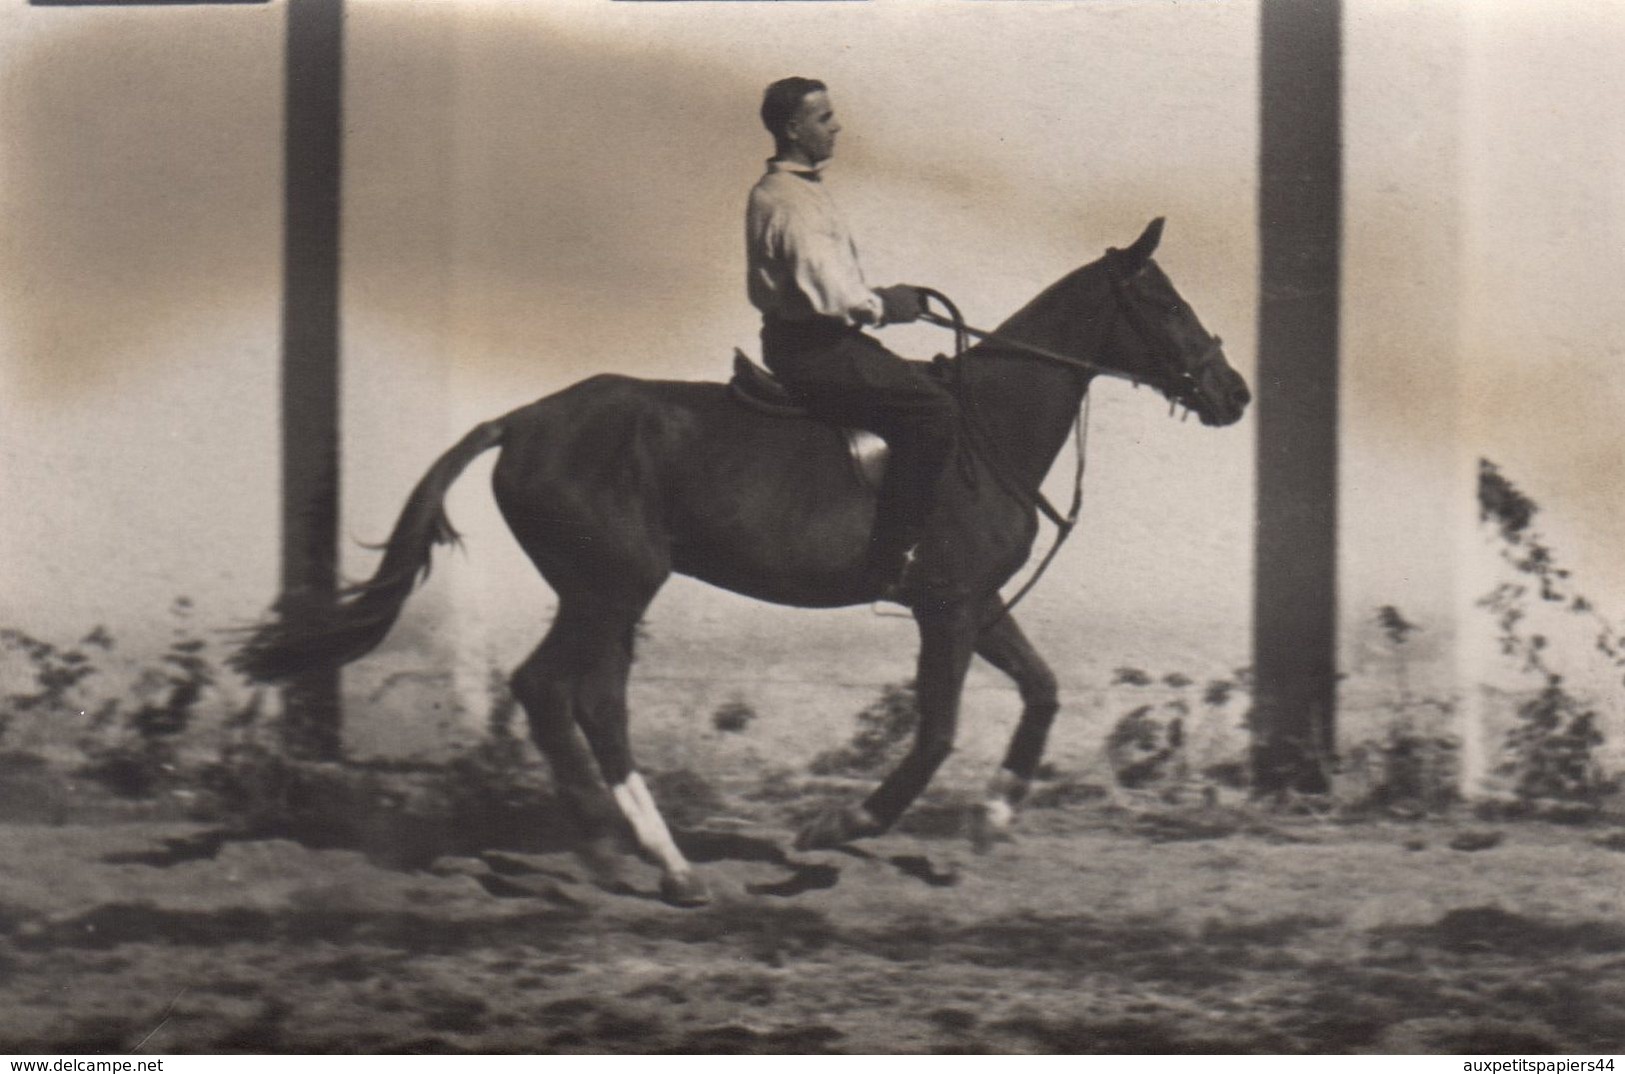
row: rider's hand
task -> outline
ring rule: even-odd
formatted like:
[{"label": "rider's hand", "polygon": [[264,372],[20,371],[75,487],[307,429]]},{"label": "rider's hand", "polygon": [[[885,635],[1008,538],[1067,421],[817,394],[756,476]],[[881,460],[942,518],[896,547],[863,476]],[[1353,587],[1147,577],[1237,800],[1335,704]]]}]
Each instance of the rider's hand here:
[{"label": "rider's hand", "polygon": [[884,311],[883,324],[898,324],[916,321],[925,310],[925,299],[918,287],[906,284],[898,284],[888,287],[878,288],[876,292],[882,300]]}]

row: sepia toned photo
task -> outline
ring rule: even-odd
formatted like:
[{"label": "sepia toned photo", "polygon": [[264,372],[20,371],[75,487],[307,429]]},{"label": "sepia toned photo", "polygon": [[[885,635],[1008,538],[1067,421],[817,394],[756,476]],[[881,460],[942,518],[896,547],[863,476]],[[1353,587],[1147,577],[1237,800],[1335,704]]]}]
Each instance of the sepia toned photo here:
[{"label": "sepia toned photo", "polygon": [[40,1056],[791,1054],[1577,1056],[1625,1050],[1625,559],[1625,318],[1625,5],[1559,0],[13,0],[0,10],[0,1052]]}]

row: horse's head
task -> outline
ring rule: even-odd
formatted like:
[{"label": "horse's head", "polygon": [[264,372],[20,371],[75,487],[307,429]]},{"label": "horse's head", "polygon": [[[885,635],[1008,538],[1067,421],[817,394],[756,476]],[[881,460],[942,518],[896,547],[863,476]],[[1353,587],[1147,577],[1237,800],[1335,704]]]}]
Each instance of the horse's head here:
[{"label": "horse's head", "polygon": [[1252,397],[1243,377],[1227,362],[1220,338],[1209,333],[1151,256],[1160,240],[1164,221],[1159,218],[1151,222],[1133,245],[1124,250],[1110,249],[1102,262],[1112,292],[1116,312],[1103,356],[1109,364],[1138,382],[1154,386],[1172,402],[1195,412],[1205,425],[1224,426],[1238,421]]}]

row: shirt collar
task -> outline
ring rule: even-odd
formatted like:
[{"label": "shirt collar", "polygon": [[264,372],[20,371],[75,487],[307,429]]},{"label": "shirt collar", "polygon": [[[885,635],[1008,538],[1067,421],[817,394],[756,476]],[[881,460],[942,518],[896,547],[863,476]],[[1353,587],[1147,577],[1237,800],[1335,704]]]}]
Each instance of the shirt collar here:
[{"label": "shirt collar", "polygon": [[822,161],[814,165],[808,165],[797,162],[774,158],[767,161],[767,168],[770,173],[778,172],[797,175],[812,181],[819,181],[823,171],[828,164],[829,160]]}]

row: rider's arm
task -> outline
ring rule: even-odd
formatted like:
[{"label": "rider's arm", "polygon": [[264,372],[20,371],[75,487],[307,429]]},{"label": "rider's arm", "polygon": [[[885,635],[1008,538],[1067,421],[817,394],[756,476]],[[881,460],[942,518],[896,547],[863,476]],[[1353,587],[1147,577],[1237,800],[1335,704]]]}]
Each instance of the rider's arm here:
[{"label": "rider's arm", "polygon": [[[777,289],[793,290],[796,294],[779,296],[790,307],[805,304],[809,313],[838,320],[849,325],[879,325],[885,317],[883,297],[867,286],[849,232],[829,204],[793,188],[791,193],[802,195],[781,200],[760,199],[752,205],[753,259],[765,262],[761,267]],[[780,312],[793,313],[788,307]]]},{"label": "rider's arm", "polygon": [[786,232],[784,250],[798,288],[818,315],[839,319],[847,324],[878,325],[884,318],[884,304],[881,296],[867,286],[850,239],[843,235],[817,228],[813,229],[794,229]]}]

